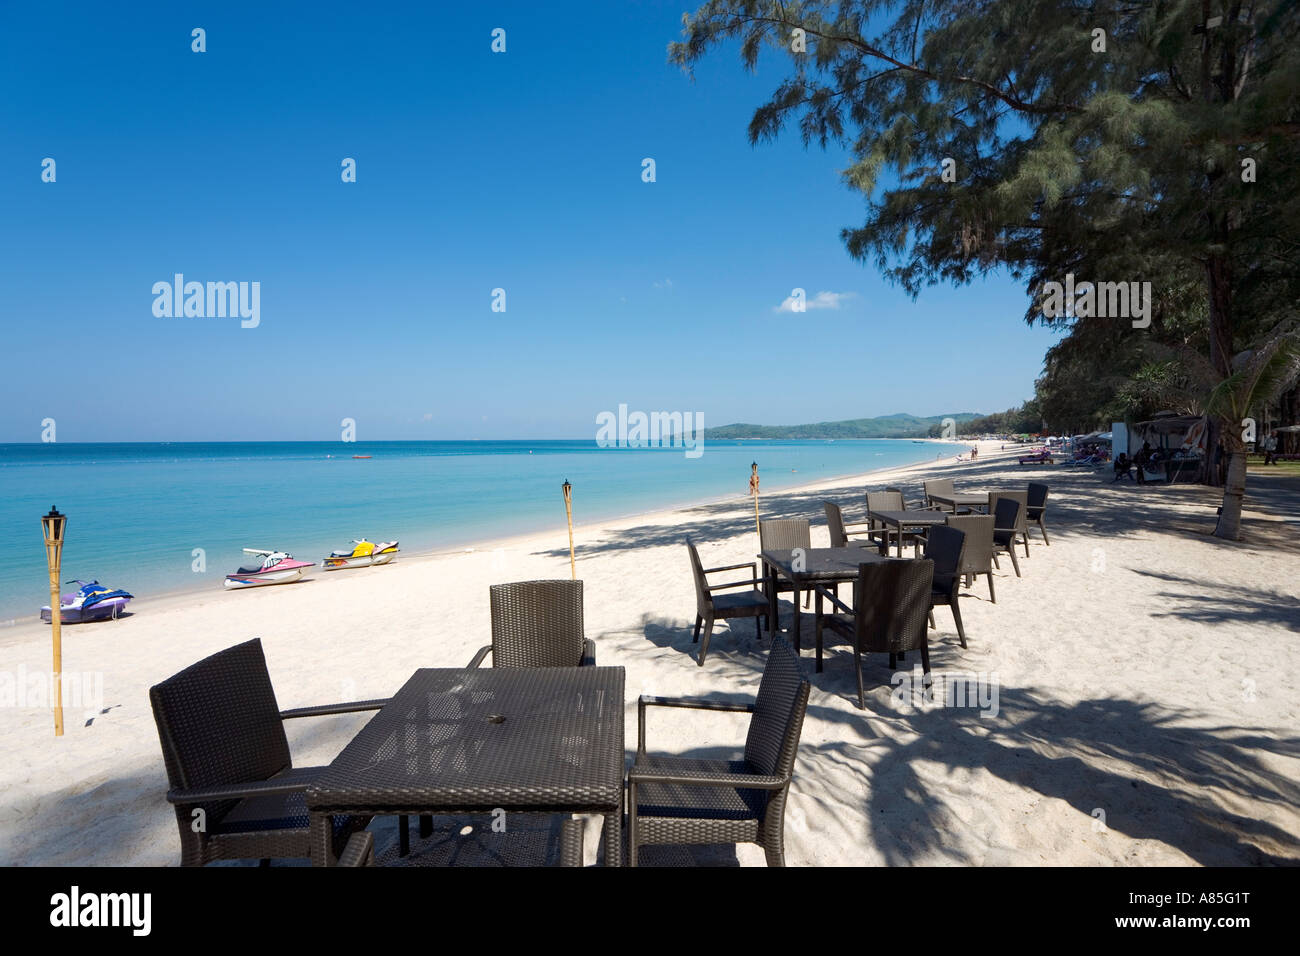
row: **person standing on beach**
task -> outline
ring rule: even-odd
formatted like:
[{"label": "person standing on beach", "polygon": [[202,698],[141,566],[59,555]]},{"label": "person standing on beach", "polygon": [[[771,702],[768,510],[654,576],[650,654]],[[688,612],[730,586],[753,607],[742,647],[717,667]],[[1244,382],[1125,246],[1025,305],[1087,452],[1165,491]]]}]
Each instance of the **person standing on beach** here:
[{"label": "person standing on beach", "polygon": [[1263,441],[1262,446],[1264,453],[1264,465],[1276,464],[1276,460],[1275,455],[1277,447],[1277,438],[1275,432],[1270,432]]}]

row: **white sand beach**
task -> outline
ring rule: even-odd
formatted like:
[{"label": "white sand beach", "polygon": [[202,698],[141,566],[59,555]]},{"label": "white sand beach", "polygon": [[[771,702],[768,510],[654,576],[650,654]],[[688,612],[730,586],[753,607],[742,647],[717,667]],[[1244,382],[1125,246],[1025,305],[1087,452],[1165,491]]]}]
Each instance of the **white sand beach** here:
[{"label": "white sand beach", "polygon": [[[1211,538],[1216,492],[1194,485],[1112,485],[1109,469],[1019,465],[995,443],[984,443],[978,460],[932,462],[762,497],[763,517],[809,516],[815,547],[828,544],[821,500],[839,501],[852,521],[863,518],[862,490],[897,483],[914,499],[923,477],[951,476],[961,488],[1020,488],[1034,478],[1050,484],[1047,547],[1035,529],[1021,579],[1003,558],[994,606],[983,579],[963,591],[962,610],[970,648],[960,648],[949,609],[938,608],[930,648],[936,672],[977,672],[998,681],[997,716],[969,708],[895,708],[886,659],[873,655],[866,670],[867,709],[857,710],[852,653],[842,644],[829,651],[824,673],[814,674],[811,614],[804,618],[803,663],[812,688],[786,823],[786,857],[790,865],[1238,865],[1300,861],[1300,531],[1297,482],[1250,476],[1244,542],[1228,543]],[[496,582],[570,576],[562,510],[552,533],[492,542],[459,554],[400,559],[393,566],[322,574],[289,586],[139,601],[122,621],[63,628],[65,674],[103,674],[103,709],[90,715],[69,705],[65,737],[58,739],[43,701],[0,708],[6,786],[0,797],[0,864],[177,865],[179,844],[148,694],[148,687],[218,649],[260,636],[281,708],[389,696],[420,666],[462,667],[489,638],[488,585]],[[753,560],[758,549],[751,500],[740,493],[731,501],[589,525],[577,513],[577,574],[585,583],[586,634],[597,642],[599,664],[626,667],[627,748],[635,750],[638,693],[749,699],[757,688],[768,638],[756,642],[751,620],[718,625],[704,667],[696,665],[691,637],[696,601],[683,536],[693,535],[707,567]],[[732,755],[744,744],[744,716],[683,711],[651,715],[649,748],[684,755]],[[369,717],[362,715],[288,722],[296,765],[327,763]],[[50,669],[49,626],[25,625],[0,632],[0,674],[41,673]],[[764,865],[761,849],[744,847],[718,854],[716,862]],[[597,837],[588,831],[588,858],[594,862]]]}]

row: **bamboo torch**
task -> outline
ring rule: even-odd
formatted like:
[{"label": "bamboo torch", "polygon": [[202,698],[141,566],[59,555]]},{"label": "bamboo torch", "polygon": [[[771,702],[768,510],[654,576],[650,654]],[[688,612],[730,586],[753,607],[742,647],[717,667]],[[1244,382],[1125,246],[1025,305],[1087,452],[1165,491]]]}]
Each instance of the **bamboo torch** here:
[{"label": "bamboo torch", "polygon": [[51,615],[53,654],[53,683],[55,695],[54,713],[56,737],[63,735],[62,683],[61,676],[61,598],[59,584],[61,573],[61,555],[67,518],[52,507],[48,515],[41,518],[47,557],[51,596]]},{"label": "bamboo torch", "polygon": [[562,487],[565,504],[568,528],[571,564],[571,579],[576,580],[576,571],[574,553],[573,528],[572,517],[571,492],[572,486],[567,478]]},{"label": "bamboo torch", "polygon": [[757,463],[755,462],[751,464],[751,475],[749,481],[749,492],[752,496],[754,500],[755,515],[756,523],[756,529],[759,533],[761,543],[761,527],[759,519],[759,482],[760,482]]}]

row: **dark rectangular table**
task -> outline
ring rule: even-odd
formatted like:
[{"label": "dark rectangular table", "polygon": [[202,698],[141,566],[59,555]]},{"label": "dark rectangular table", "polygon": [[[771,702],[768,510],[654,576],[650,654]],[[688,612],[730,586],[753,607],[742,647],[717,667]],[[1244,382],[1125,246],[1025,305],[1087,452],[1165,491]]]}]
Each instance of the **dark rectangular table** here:
[{"label": "dark rectangular table", "polygon": [[848,547],[799,549],[803,553],[796,556],[796,550],[765,550],[758,555],[764,566],[764,576],[769,602],[769,627],[775,628],[777,619],[777,599],[776,578],[780,575],[793,584],[794,618],[792,628],[794,648],[800,651],[800,592],[811,588],[818,584],[832,584],[857,579],[860,564],[889,560],[879,554],[873,541],[871,546],[854,546],[851,542]]},{"label": "dark rectangular table", "polygon": [[603,813],[606,865],[620,865],[624,762],[624,669],[620,667],[419,669],[305,792],[310,818],[312,863],[332,866],[332,815],[420,815],[492,812],[499,808],[508,812]]},{"label": "dark rectangular table", "polygon": [[987,509],[989,500],[989,492],[955,492],[947,495],[939,494],[933,494],[929,496],[932,502],[944,505],[955,511],[959,508],[980,508]]},{"label": "dark rectangular table", "polygon": [[[927,527],[946,524],[947,513],[934,510],[870,510],[868,516],[883,523],[886,527],[885,532],[888,537],[890,527],[894,528],[897,535],[897,556],[902,558],[903,531],[909,527]],[[886,537],[886,550],[889,545]]]}]

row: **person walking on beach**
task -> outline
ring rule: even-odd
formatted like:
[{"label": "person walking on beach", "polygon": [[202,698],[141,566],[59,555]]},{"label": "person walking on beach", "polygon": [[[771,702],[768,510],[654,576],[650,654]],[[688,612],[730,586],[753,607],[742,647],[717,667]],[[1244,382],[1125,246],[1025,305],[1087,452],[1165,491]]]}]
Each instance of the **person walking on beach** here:
[{"label": "person walking on beach", "polygon": [[1262,443],[1262,448],[1264,452],[1264,465],[1276,464],[1276,459],[1275,455],[1277,447],[1277,438],[1275,432],[1270,432],[1265,438]]},{"label": "person walking on beach", "polygon": [[1121,452],[1114,462],[1114,476],[1111,483],[1114,483],[1123,478],[1127,478],[1132,479],[1132,464],[1126,452]]}]

